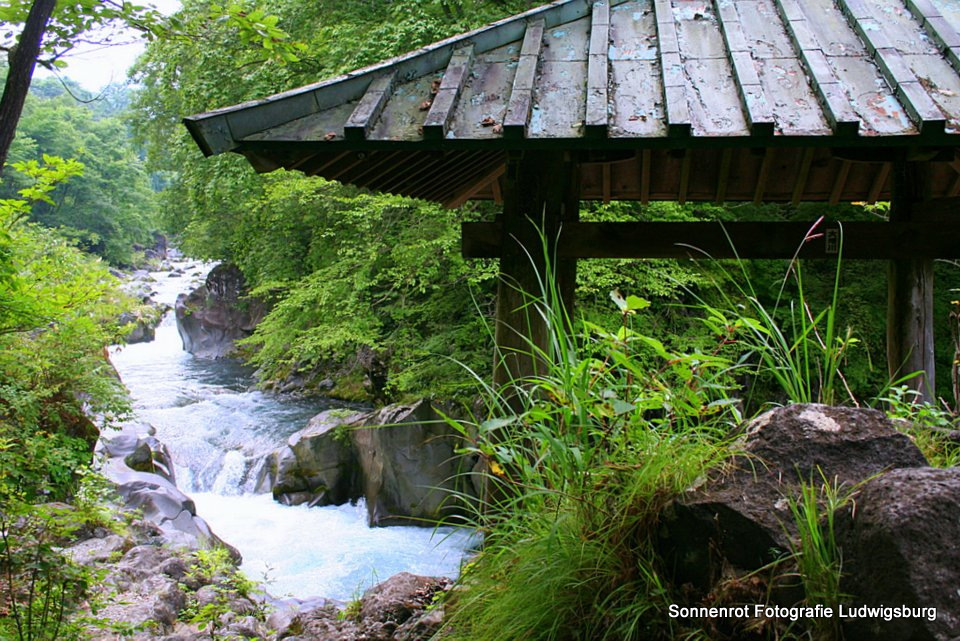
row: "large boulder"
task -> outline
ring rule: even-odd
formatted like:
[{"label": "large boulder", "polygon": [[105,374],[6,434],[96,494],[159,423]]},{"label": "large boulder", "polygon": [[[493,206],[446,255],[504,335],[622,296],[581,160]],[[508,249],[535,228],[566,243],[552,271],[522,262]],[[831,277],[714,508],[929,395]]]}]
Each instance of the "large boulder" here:
[{"label": "large boulder", "polygon": [[339,505],[356,498],[360,495],[359,468],[348,431],[350,426],[363,419],[363,413],[335,409],[325,411],[313,417],[305,428],[292,435],[285,446],[268,455],[261,469],[256,488],[258,492],[271,491],[276,500],[291,505],[306,503],[313,505]]},{"label": "large boulder", "polygon": [[791,537],[796,530],[789,506],[789,498],[797,496],[800,482],[833,483],[850,487],[889,469],[922,467],[928,464],[916,446],[879,411],[808,404],[798,404],[772,410],[756,418],[746,426],[740,453],[724,473],[691,489],[662,513],[660,547],[678,585],[688,584],[702,594],[708,592],[729,570],[752,571],[767,565],[791,550]]},{"label": "large boulder", "polygon": [[235,351],[235,341],[249,336],[267,311],[266,303],[248,296],[243,275],[235,265],[221,264],[213,268],[208,275],[204,284],[188,294],[179,294],[175,307],[177,325],[185,350],[198,357],[215,359],[228,356]]},{"label": "large boulder", "polygon": [[464,512],[468,507],[463,500],[472,487],[470,479],[474,461],[457,453],[462,444],[461,436],[448,426],[426,399],[411,405],[393,405],[380,410],[362,427],[349,431],[362,473],[363,494],[366,500],[370,524],[374,526],[402,524],[433,525],[437,520]]},{"label": "large boulder", "polygon": [[960,637],[960,531],[960,469],[923,468],[894,470],[868,483],[856,499],[855,508],[844,511],[837,518],[837,538],[843,552],[843,573],[840,592],[852,595],[850,607],[855,610],[862,607],[912,608],[910,618],[852,617],[844,621],[848,639],[871,639],[875,641],[947,641]]},{"label": "large boulder", "polygon": [[313,417],[306,427],[289,438],[287,445],[266,456],[259,470],[256,492],[272,492],[276,500],[288,504],[330,505],[365,498],[371,526],[406,524],[433,526],[439,520],[463,513],[472,507],[467,504],[476,493],[472,481],[475,458],[458,454],[463,438],[442,420],[429,401],[423,400],[413,404],[389,406],[378,411],[365,413],[330,409]]}]

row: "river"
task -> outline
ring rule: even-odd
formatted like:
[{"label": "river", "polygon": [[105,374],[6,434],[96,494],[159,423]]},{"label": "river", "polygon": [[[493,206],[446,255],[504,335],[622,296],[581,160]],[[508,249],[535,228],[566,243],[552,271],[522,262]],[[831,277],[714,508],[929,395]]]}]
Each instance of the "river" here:
[{"label": "river", "polygon": [[[198,515],[205,519],[216,534],[239,550],[245,559],[241,568],[252,580],[265,581],[272,596],[304,598],[316,595],[345,601],[358,597],[364,589],[398,572],[455,577],[466,549],[474,542],[469,531],[410,527],[368,528],[364,503],[316,508],[284,506],[273,501],[269,494],[253,494],[258,462],[263,455],[282,445],[289,435],[304,427],[309,418],[322,410],[339,406],[334,402],[292,400],[253,390],[252,372],[233,360],[200,360],[183,351],[173,312],[169,312],[157,329],[155,341],[111,348],[111,359],[130,393],[138,421],[154,426],[157,438],[168,446],[175,465],[177,486],[195,500]],[[155,300],[173,306],[177,295],[201,284],[210,266],[195,262],[174,263],[183,273],[153,272]]]}]

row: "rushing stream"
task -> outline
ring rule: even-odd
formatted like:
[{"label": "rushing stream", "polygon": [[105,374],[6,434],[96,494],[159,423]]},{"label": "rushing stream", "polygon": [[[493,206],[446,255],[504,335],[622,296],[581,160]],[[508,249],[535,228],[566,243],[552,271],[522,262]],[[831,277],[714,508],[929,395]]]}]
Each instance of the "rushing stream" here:
[{"label": "rushing stream", "polygon": [[[284,399],[250,389],[251,371],[230,360],[197,360],[183,350],[172,311],[157,328],[155,341],[112,348],[110,357],[131,394],[139,421],[155,426],[157,438],[167,445],[175,462],[178,487],[194,499],[198,512],[219,536],[242,552],[246,574],[258,581],[266,574],[270,594],[295,597],[320,596],[344,600],[357,597],[365,588],[402,570],[425,575],[456,576],[465,549],[473,542],[468,532],[412,527],[368,528],[364,504],[315,508],[283,506],[273,501],[269,494],[252,494],[259,458],[283,444],[289,435],[304,427],[310,416],[335,405]],[[179,263],[185,274],[153,273],[157,301],[173,305],[178,294],[200,284],[210,266],[197,263]]]}]

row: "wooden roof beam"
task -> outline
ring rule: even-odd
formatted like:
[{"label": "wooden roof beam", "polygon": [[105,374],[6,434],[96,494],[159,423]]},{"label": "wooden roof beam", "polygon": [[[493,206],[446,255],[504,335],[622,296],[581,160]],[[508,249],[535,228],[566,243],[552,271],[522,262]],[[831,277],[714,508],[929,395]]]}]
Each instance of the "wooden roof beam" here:
[{"label": "wooden roof beam", "polygon": [[855,136],[859,135],[860,118],[853,108],[840,81],[830,65],[814,29],[809,26],[798,0],[774,0],[776,6],[795,51],[801,60],[813,90],[824,110],[825,116],[837,136]]},{"label": "wooden roof beam", "polygon": [[438,152],[427,152],[414,155],[408,159],[404,166],[397,173],[387,174],[370,182],[370,188],[388,193],[394,193],[406,182],[413,179],[434,166],[444,155]]},{"label": "wooden roof beam", "polygon": [[852,166],[852,162],[848,160],[841,160],[840,170],[837,173],[829,199],[829,204],[834,205],[838,204],[842,195],[844,189]]},{"label": "wooden roof beam", "polygon": [[763,159],[758,173],[753,201],[756,206],[763,202],[767,183],[769,178],[770,170],[773,164],[775,154],[773,147],[767,147],[764,152]]},{"label": "wooden roof beam", "polygon": [[657,37],[661,58],[660,68],[666,111],[669,136],[689,136],[691,131],[691,121],[686,94],[687,83],[680,53],[678,38],[671,0],[654,0],[654,9],[656,21]]},{"label": "wooden roof beam", "polygon": [[729,179],[730,170],[732,165],[733,149],[729,148],[725,148],[722,152],[720,160],[717,182],[717,189],[714,202],[721,203],[725,202]]},{"label": "wooden roof beam", "polygon": [[469,76],[469,70],[472,63],[474,52],[474,45],[470,44],[455,51],[451,57],[423,125],[423,131],[424,139],[433,141],[442,140],[446,137],[459,99],[466,81]]},{"label": "wooden roof beam", "polygon": [[349,151],[333,155],[327,154],[315,154],[305,161],[299,164],[297,169],[308,176],[319,175],[323,172],[335,166],[356,156],[357,152]]},{"label": "wooden roof beam", "polygon": [[652,157],[652,153],[650,149],[643,149],[640,155],[640,192],[641,196],[640,200],[642,205],[648,205],[650,198],[651,165]]},{"label": "wooden roof beam", "polygon": [[807,147],[803,151],[800,167],[797,175],[790,203],[795,206],[800,203],[805,192],[810,170],[815,153],[815,148],[811,147]]},{"label": "wooden roof beam", "polygon": [[543,43],[544,21],[540,19],[528,24],[525,32],[518,64],[503,124],[504,138],[521,139],[525,137],[529,123],[533,101],[533,93],[536,77],[536,72]]},{"label": "wooden roof beam", "polygon": [[344,139],[351,141],[364,140],[368,137],[388,100],[392,91],[396,75],[396,69],[373,79],[368,86],[366,91],[344,126]]},{"label": "wooden roof beam", "polygon": [[881,72],[921,134],[941,135],[945,132],[946,118],[939,108],[926,91],[907,63],[903,60],[899,51],[887,38],[882,23],[874,18],[868,4],[858,0],[837,0],[838,5],[851,26],[861,39],[875,59]]},{"label": "wooden roof beam", "polygon": [[688,149],[683,151],[679,181],[678,194],[678,201],[681,205],[686,203],[688,195],[693,153],[691,150]]},{"label": "wooden roof beam", "polygon": [[394,152],[372,152],[377,157],[360,167],[358,172],[342,174],[339,180],[345,183],[366,186],[359,181],[375,172],[380,173],[385,166],[396,167],[403,163],[404,156],[403,152],[396,151]]},{"label": "wooden roof beam", "polygon": [[607,137],[608,132],[609,117],[608,96],[610,23],[608,2],[604,1],[593,4],[588,62],[585,131],[586,135],[601,138]]},{"label": "wooden roof beam", "polygon": [[775,132],[775,121],[771,105],[767,99],[752,58],[751,52],[746,42],[735,4],[717,5],[717,16],[723,33],[735,78],[742,106],[753,136],[772,136]]},{"label": "wooden roof beam", "polygon": [[452,155],[443,163],[436,166],[434,170],[422,175],[415,181],[405,181],[404,191],[408,193],[416,194],[420,197],[430,191],[442,186],[458,182],[463,173],[471,171],[477,165],[484,163],[491,155],[499,156],[501,152],[463,152]]},{"label": "wooden roof beam", "polygon": [[479,191],[484,187],[497,181],[501,175],[505,174],[506,168],[506,163],[499,163],[491,169],[483,167],[480,179],[470,181],[469,186],[461,190],[442,202],[444,207],[454,209],[463,205]]},{"label": "wooden roof beam", "polygon": [[879,199],[883,189],[887,182],[892,168],[892,163],[888,162],[884,162],[880,166],[869,191],[867,203],[872,204],[876,203]]}]

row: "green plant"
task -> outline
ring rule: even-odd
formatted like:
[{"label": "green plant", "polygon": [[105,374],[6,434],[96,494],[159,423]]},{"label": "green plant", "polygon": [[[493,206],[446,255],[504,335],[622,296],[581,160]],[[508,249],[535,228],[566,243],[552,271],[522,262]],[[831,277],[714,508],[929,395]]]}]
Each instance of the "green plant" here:
[{"label": "green plant", "polygon": [[[838,612],[841,600],[848,597],[839,590],[842,573],[842,552],[837,544],[835,529],[835,514],[850,501],[866,480],[852,487],[845,487],[835,479],[829,481],[819,469],[820,481],[811,480],[800,484],[798,496],[789,498],[789,505],[799,537],[792,553],[804,588],[806,602],[810,605],[821,604],[832,609],[834,613]],[[841,640],[840,617],[815,618],[812,624],[815,638],[825,640]]]},{"label": "green plant", "polygon": [[[843,392],[856,405],[855,399],[841,372],[841,366],[849,350],[859,342],[850,329],[842,333],[837,331],[837,314],[840,292],[840,279],[843,241],[841,227],[831,296],[825,308],[817,312],[812,309],[804,290],[802,263],[797,257],[803,244],[819,236],[818,227],[823,221],[822,216],[808,231],[789,265],[771,306],[766,305],[756,291],[743,261],[737,260],[740,279],[727,275],[739,297],[735,300],[721,288],[717,288],[725,307],[721,309],[698,297],[706,317],[702,320],[714,332],[733,331],[741,347],[749,351],[756,360],[756,374],[772,377],[790,402],[799,403],[821,402],[827,404],[838,403]],[[792,278],[796,286],[798,299],[789,301],[784,300],[788,282]]]},{"label": "green plant", "polygon": [[960,465],[960,435],[957,431],[958,417],[945,407],[922,401],[921,394],[905,385],[888,387],[885,395],[877,399],[884,404],[888,416],[894,420],[898,428],[910,436],[932,466],[945,468]]},{"label": "green plant", "polygon": [[[73,506],[57,502],[33,504],[12,493],[0,493],[0,585],[4,586],[1,608],[10,614],[0,617],[0,638],[22,641],[48,641],[77,639],[88,624],[103,624],[94,616],[98,599],[88,591],[102,573],[74,562],[63,550],[64,545],[74,540],[79,531],[96,527],[113,527],[114,523],[110,510],[95,498],[98,490],[81,490]],[[86,606],[95,611],[89,616],[81,616],[81,609]]]},{"label": "green plant", "polygon": [[[223,641],[235,637],[223,634],[224,616],[233,611],[233,603],[239,598],[247,599],[255,603],[260,590],[257,585],[235,566],[226,548],[218,546],[207,549],[196,550],[193,554],[192,564],[184,578],[189,582],[212,585],[214,589],[214,597],[204,604],[194,599],[183,612],[189,622],[197,625],[200,630],[207,632],[213,641]],[[261,606],[255,610],[255,615],[261,622],[266,620],[266,610]]]}]

